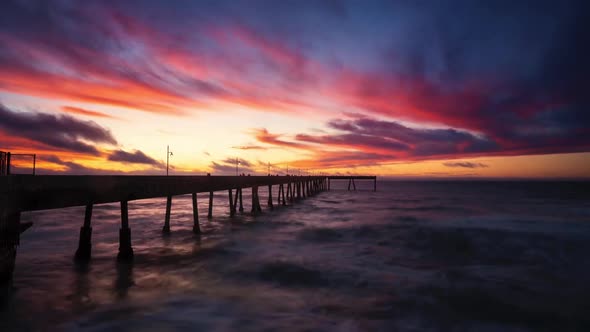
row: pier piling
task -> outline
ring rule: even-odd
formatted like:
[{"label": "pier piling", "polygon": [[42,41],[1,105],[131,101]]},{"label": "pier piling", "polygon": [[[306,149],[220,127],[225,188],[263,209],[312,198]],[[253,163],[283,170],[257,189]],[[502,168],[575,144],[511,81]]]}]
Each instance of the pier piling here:
[{"label": "pier piling", "polygon": [[228,189],[229,206],[230,210],[230,215],[231,217],[235,216],[236,209],[235,208],[232,195],[233,190],[232,189]]},{"label": "pier piling", "polygon": [[244,211],[243,205],[242,192],[242,188],[240,188],[239,191],[239,211],[242,212]]},{"label": "pier piling", "polygon": [[210,219],[212,218],[213,200],[213,191],[209,192],[209,201],[208,214],[208,218]]},{"label": "pier piling", "polygon": [[192,198],[193,218],[193,233],[198,234],[202,233],[201,232],[199,222],[198,212],[197,195],[196,193],[192,193]]},{"label": "pier piling", "polygon": [[272,185],[269,185],[268,188],[268,200],[267,204],[269,208],[273,209],[274,208],[272,198]]},{"label": "pier piling", "polygon": [[131,243],[131,232],[129,227],[128,218],[128,201],[120,201],[121,211],[121,226],[119,234],[119,252],[117,257],[118,261],[131,261],[134,255]]},{"label": "pier piling", "polygon": [[172,196],[167,196],[166,207],[165,218],[165,222],[163,227],[162,232],[166,234],[170,233],[170,220],[172,201]]},{"label": "pier piling", "polygon": [[87,204],[85,210],[84,225],[80,228],[79,243],[78,248],[75,254],[75,259],[78,261],[88,261],[91,257],[91,238],[92,232],[91,221],[93,206],[92,204]]}]

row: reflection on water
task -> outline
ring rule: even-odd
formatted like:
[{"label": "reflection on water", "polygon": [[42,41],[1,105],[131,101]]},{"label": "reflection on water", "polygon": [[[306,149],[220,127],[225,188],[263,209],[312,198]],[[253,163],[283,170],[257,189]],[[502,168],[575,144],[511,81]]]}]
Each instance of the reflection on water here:
[{"label": "reflection on water", "polygon": [[[207,194],[199,195],[202,235],[192,234],[192,210],[190,196],[174,197],[170,236],[161,235],[166,199],[130,202],[130,223],[135,256],[133,264],[117,263],[119,212],[118,204],[99,205],[94,209],[92,262],[76,265],[72,259],[84,213],[83,207],[24,214],[23,219],[36,223],[23,237],[19,250],[13,290],[0,303],[0,331],[137,331],[232,330],[249,331],[272,330],[332,330],[535,331],[539,330],[590,331],[590,259],[590,192],[588,184],[558,183],[486,183],[392,182],[380,184],[378,192],[329,191],[287,207],[278,207],[254,218],[245,213],[230,219],[226,193],[215,194],[214,219],[206,219]],[[249,194],[244,190],[245,211],[249,210]],[[266,202],[263,190],[260,200]]]}]

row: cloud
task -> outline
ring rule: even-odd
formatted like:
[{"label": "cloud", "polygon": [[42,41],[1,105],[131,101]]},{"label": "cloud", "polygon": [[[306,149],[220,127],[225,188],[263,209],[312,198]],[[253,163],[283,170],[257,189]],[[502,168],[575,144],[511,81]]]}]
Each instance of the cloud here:
[{"label": "cloud", "polygon": [[[227,161],[213,162],[211,163],[210,167],[213,173],[217,175],[235,175],[236,173],[235,158],[233,164]],[[249,163],[242,165],[241,162],[238,168],[238,173],[240,174],[244,173],[249,174],[256,172],[251,168]]]},{"label": "cloud", "polygon": [[162,162],[156,160],[148,156],[141,151],[137,150],[133,152],[128,152],[121,150],[115,150],[110,153],[108,157],[108,161],[113,161],[126,163],[151,165],[159,168],[163,167]]},{"label": "cloud", "polygon": [[412,128],[393,121],[379,120],[364,116],[351,119],[340,119],[330,121],[326,124],[337,132],[331,134],[317,135],[300,134],[295,136],[297,140],[319,144],[326,148],[341,148],[354,149],[360,152],[388,155],[393,159],[407,159],[411,160],[428,159],[445,156],[455,156],[498,152],[502,150],[496,142],[485,137],[475,135],[471,133],[451,128],[442,129],[420,128]]},{"label": "cloud", "polygon": [[[109,2],[88,0],[83,3],[56,1],[50,5],[27,1],[1,1],[0,14],[0,90],[29,96],[114,106],[179,116],[201,109],[232,109],[225,104],[239,105],[243,108],[301,116],[320,112],[323,116],[357,109],[372,117],[333,121],[327,125],[338,133],[302,133],[296,137],[274,134],[263,128],[254,133],[258,142],[272,146],[313,152],[328,147],[412,160],[442,157],[448,158],[479,155],[515,155],[590,151],[590,111],[586,88],[590,70],[589,20],[585,19],[590,3],[582,1],[503,1],[484,6],[475,1],[455,0],[446,2],[370,1],[359,11],[354,1],[293,3],[277,1],[237,3],[231,1],[201,2]],[[97,150],[82,137],[67,137],[49,145],[97,154]],[[101,116],[85,109],[68,109],[84,116]],[[257,145],[243,145],[243,150],[263,148]],[[34,142],[48,144],[38,136]]]},{"label": "cloud", "polygon": [[233,149],[246,150],[267,150],[267,148],[259,145],[244,145],[242,146],[232,146]]},{"label": "cloud", "polygon": [[0,103],[0,130],[10,135],[27,139],[41,144],[47,146],[63,150],[95,155],[101,154],[94,144],[99,144],[116,145],[117,142],[109,130],[102,127],[91,121],[83,121],[67,115],[58,116],[45,113],[21,112],[12,111]]},{"label": "cloud", "polygon": [[306,144],[290,141],[280,139],[281,135],[269,133],[265,127],[260,129],[254,129],[253,132],[256,139],[260,142],[272,145],[277,146],[288,148],[303,149],[307,149],[311,147]]},{"label": "cloud", "polygon": [[67,113],[88,116],[92,117],[107,118],[116,118],[106,113],[105,113],[94,111],[76,107],[70,106],[63,106],[62,105],[61,110]]},{"label": "cloud", "polygon": [[236,163],[237,160],[240,166],[249,167],[253,165],[248,161],[242,158],[237,158],[229,157],[221,161],[221,163],[232,165],[232,164],[235,165]]},{"label": "cloud", "polygon": [[442,164],[447,167],[458,168],[471,168],[469,169],[478,168],[485,168],[490,167],[486,164],[481,163],[465,162],[446,162]]}]

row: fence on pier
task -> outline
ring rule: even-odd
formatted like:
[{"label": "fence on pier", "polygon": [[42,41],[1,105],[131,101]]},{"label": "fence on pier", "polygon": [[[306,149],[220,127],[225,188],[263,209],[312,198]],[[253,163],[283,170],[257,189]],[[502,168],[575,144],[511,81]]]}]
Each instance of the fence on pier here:
[{"label": "fence on pier", "polygon": [[10,152],[0,151],[0,176],[15,175],[35,175],[36,171],[36,154],[15,154]]}]

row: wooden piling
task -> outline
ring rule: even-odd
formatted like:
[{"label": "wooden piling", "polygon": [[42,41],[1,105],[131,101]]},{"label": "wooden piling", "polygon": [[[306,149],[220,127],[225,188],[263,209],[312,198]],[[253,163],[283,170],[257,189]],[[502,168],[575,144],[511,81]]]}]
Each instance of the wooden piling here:
[{"label": "wooden piling", "polygon": [[237,188],[235,193],[235,197],[233,199],[233,204],[234,212],[238,211],[237,210],[239,195],[239,191],[240,193],[241,188]]},{"label": "wooden piling", "polygon": [[119,234],[119,252],[117,258],[120,261],[128,261],[132,260],[134,255],[133,250],[131,244],[131,232],[129,227],[128,218],[128,201],[120,201],[121,209],[121,226]]},{"label": "wooden piling", "polygon": [[257,213],[262,211],[259,200],[258,191],[258,186],[253,186],[252,189],[252,202],[251,213],[253,214],[257,214]]},{"label": "wooden piling", "polygon": [[212,218],[213,200],[213,191],[209,192],[209,199],[208,214],[208,218],[210,219]]},{"label": "wooden piling", "polygon": [[272,209],[274,208],[272,198],[272,185],[269,185],[268,188],[268,200],[267,205]]},{"label": "wooden piling", "polygon": [[229,207],[230,211],[230,215],[232,218],[235,214],[235,210],[236,211],[234,206],[232,194],[233,190],[232,189],[228,189]]},{"label": "wooden piling", "polygon": [[75,260],[80,261],[88,261],[91,257],[91,238],[92,232],[91,221],[93,206],[92,204],[87,204],[85,210],[84,223],[80,229],[79,242],[78,250],[77,248],[75,255]]},{"label": "wooden piling", "polygon": [[202,233],[201,232],[200,225],[199,226],[198,208],[197,195],[196,193],[192,193],[192,198],[193,218],[193,233],[198,234]]},{"label": "wooden piling", "polygon": [[166,205],[165,217],[165,221],[164,225],[162,229],[162,232],[166,234],[169,233],[170,233],[170,220],[172,201],[172,196],[167,196]]}]

